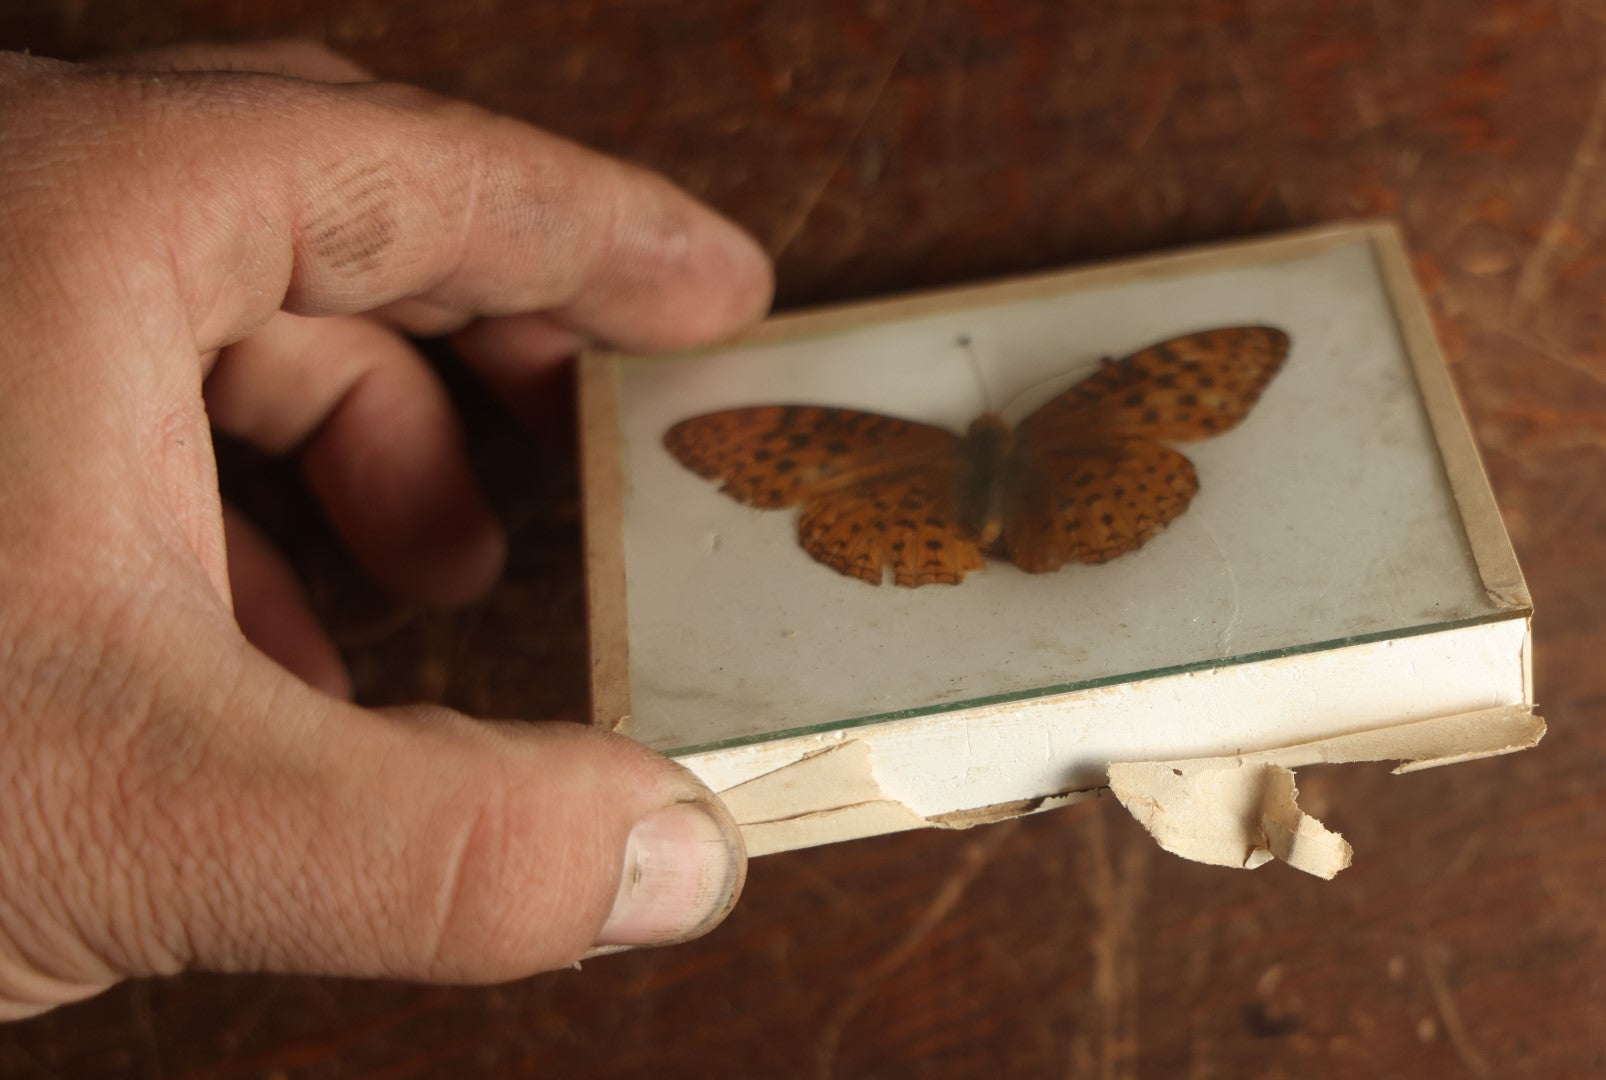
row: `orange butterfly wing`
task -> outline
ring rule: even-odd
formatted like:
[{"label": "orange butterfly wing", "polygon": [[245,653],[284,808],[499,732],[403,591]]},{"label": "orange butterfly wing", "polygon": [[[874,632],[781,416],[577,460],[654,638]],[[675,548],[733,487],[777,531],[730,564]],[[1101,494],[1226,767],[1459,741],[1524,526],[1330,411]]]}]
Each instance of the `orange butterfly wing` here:
[{"label": "orange butterfly wing", "polygon": [[1058,571],[1066,562],[1100,563],[1138,548],[1184,510],[1199,487],[1194,467],[1182,454],[1151,439],[1131,438],[1096,447],[1024,449],[1017,454],[1021,466],[1006,506],[1001,543],[1011,561],[1030,573]]},{"label": "orange butterfly wing", "polygon": [[798,526],[800,544],[814,559],[846,575],[879,585],[889,568],[897,585],[959,582],[967,572],[985,567],[977,542],[963,534],[958,515],[959,438],[942,428],[867,412],[816,406],[758,406],[711,413],[677,423],[665,434],[664,445],[679,462],[699,475],[720,482],[722,492],[746,504],[766,509],[803,504]]},{"label": "orange butterfly wing", "polygon": [[959,584],[968,572],[985,569],[985,560],[975,539],[967,535],[960,525],[957,467],[934,465],[920,470],[883,476],[811,499],[799,517],[799,542],[812,557],[840,572],[879,586],[890,568],[896,585]]},{"label": "orange butterfly wing", "polygon": [[1290,339],[1281,329],[1255,326],[1216,329],[1179,337],[1148,347],[1118,362],[1105,362],[1097,372],[1031,414],[1019,426],[1020,437],[1036,445],[1085,444],[1096,434],[1190,441],[1229,431],[1246,416],[1287,357]]},{"label": "orange butterfly wing", "polygon": [[1014,563],[1029,572],[1050,572],[1071,561],[1097,563],[1137,549],[1185,510],[1199,487],[1196,472],[1186,457],[1156,440],[1195,440],[1230,430],[1246,416],[1286,358],[1290,340],[1285,332],[1271,327],[1236,327],[1191,334],[1146,348],[1119,362],[1106,362],[1099,371],[1034,412],[1019,427],[1001,543]]}]

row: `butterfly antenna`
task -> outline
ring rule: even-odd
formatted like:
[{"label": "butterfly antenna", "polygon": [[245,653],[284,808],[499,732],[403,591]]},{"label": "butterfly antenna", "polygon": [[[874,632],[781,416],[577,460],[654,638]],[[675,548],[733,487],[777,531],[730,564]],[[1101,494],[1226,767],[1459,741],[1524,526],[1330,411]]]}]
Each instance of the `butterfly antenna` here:
[{"label": "butterfly antenna", "polygon": [[1007,410],[1023,399],[1033,395],[1043,387],[1055,383],[1063,384],[1057,389],[1064,390],[1082,381],[1095,370],[1113,362],[1112,358],[1106,357],[1094,363],[1083,364],[1071,369],[1054,374],[1038,380],[1014,394],[1004,407]]},{"label": "butterfly antenna", "polygon": [[981,368],[979,358],[974,349],[971,337],[968,333],[960,335],[957,339],[957,344],[964,350],[971,372],[976,384],[984,412],[990,413],[994,411],[989,392]]}]

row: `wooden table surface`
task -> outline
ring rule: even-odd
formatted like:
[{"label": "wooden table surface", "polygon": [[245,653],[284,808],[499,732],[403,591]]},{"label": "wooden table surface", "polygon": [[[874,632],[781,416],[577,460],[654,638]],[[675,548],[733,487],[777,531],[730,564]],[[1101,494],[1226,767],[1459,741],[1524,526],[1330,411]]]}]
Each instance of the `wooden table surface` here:
[{"label": "wooden table surface", "polygon": [[[456,989],[304,978],[191,976],[140,982],[0,1032],[0,1076],[815,1076],[980,1075],[1127,1077],[1578,1077],[1606,1074],[1606,497],[1606,246],[1606,6],[1595,0],[1405,3],[1107,0],[1074,4],[895,0],[858,4],[479,0],[235,0],[14,0],[0,11],[0,45],[69,57],[181,40],[294,34],[323,39],[384,75],[478,101],[660,169],[753,229],[778,260],[781,306],[874,295],[1359,216],[1394,216],[1402,225],[1537,603],[1536,683],[1552,733],[1536,752],[1395,778],[1381,765],[1307,770],[1299,779],[1309,809],[1355,842],[1357,865],[1328,884],[1275,865],[1253,873],[1197,866],[1161,853],[1112,800],[967,832],[907,834],[757,860],[740,910],[707,940],[493,988]],[[231,461],[226,482],[295,553],[371,701],[429,698],[493,715],[582,716],[586,708],[573,453],[562,434],[533,440],[463,384],[479,461],[516,538],[508,581],[484,605],[446,616],[392,603],[357,580],[280,465]]]}]

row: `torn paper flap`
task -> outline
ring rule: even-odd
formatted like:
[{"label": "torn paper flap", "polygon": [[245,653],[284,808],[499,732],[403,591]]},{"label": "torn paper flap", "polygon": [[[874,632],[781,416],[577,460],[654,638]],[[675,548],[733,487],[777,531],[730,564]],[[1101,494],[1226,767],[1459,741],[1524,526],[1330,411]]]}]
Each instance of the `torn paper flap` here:
[{"label": "torn paper flap", "polygon": [[[870,748],[860,741],[847,741],[726,789],[718,794],[741,828],[749,857],[790,849],[924,827],[928,821],[899,801],[887,799],[876,780]],[[785,807],[784,816],[776,816],[776,807]]]},{"label": "torn paper flap", "polygon": [[1165,762],[1125,763],[1111,766],[1111,790],[1165,851],[1209,864],[1253,869],[1276,857],[1318,877],[1330,878],[1350,864],[1351,850],[1347,842],[1298,808],[1293,772],[1279,766],[1220,759],[1209,764],[1190,763],[1187,769]]},{"label": "torn paper flap", "polygon": [[1100,797],[1105,789],[1096,788],[1084,790],[1075,790],[940,814],[926,818],[926,823],[937,828],[960,830],[996,823],[1071,805],[1087,799]]},{"label": "torn paper flap", "polygon": [[1353,850],[1341,835],[1330,830],[1318,820],[1303,812],[1297,804],[1298,793],[1292,770],[1278,766],[1268,766],[1264,800],[1261,807],[1260,825],[1264,850],[1274,857],[1300,870],[1329,880],[1352,863]]},{"label": "torn paper flap", "polygon": [[741,823],[741,832],[750,857],[926,827],[929,823],[900,803],[888,800],[878,800],[770,821]]},{"label": "torn paper flap", "polygon": [[882,799],[882,793],[875,778],[872,759],[868,746],[856,740],[850,740],[807,754],[793,762],[725,789],[718,794],[738,823],[755,823],[775,818],[774,807],[786,807],[786,817],[795,817]]},{"label": "torn paper flap", "polygon": [[1546,732],[1545,721],[1528,706],[1507,706],[1444,717],[1438,717],[1353,733],[1289,747],[1243,755],[1243,760],[1273,762],[1293,769],[1311,764],[1400,761],[1396,774],[1521,751],[1538,744]]},{"label": "torn paper flap", "polygon": [[873,753],[867,743],[848,739],[718,792],[740,826],[749,857],[925,827],[960,829],[1001,821],[1062,806],[1096,795],[1098,790],[1062,792],[926,817],[884,789],[875,774]]},{"label": "torn paper flap", "polygon": [[1528,706],[1512,706],[1376,729],[1289,747],[1223,757],[1110,764],[1109,777],[1112,792],[1164,849],[1200,862],[1252,869],[1274,858],[1327,879],[1350,864],[1351,849],[1344,839],[1298,808],[1292,768],[1310,764],[1403,760],[1396,773],[1522,750],[1537,744],[1545,732],[1544,722]]}]

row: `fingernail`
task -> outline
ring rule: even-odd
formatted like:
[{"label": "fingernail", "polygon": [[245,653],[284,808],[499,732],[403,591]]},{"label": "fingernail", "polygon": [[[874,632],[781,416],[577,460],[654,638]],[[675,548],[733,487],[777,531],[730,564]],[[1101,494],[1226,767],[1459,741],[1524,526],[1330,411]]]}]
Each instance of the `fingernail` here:
[{"label": "fingernail", "polygon": [[665,807],[640,820],[629,834],[620,885],[612,910],[597,938],[597,946],[668,944],[701,935],[722,920],[733,906],[745,879],[745,851],[735,822],[720,804],[691,801]]}]

